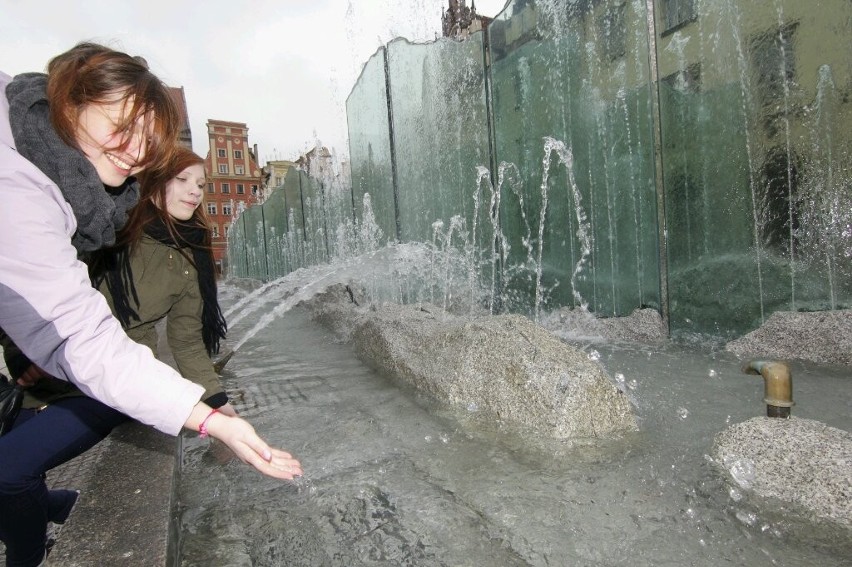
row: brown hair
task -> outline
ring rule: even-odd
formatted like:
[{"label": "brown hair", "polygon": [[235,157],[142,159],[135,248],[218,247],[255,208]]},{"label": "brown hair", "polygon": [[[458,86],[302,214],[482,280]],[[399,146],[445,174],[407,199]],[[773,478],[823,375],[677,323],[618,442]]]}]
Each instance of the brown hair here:
[{"label": "brown hair", "polygon": [[[175,146],[169,160],[162,168],[146,170],[139,175],[140,189],[140,201],[131,211],[127,222],[117,236],[117,245],[122,246],[126,245],[133,247],[143,235],[145,227],[150,223],[158,219],[163,222],[176,242],[181,242],[175,226],[175,220],[167,213],[166,194],[166,184],[188,167],[198,164],[204,165],[205,160],[190,150],[182,146]],[[211,243],[209,222],[202,202],[195,210],[191,218],[186,223],[200,226],[206,229],[204,247],[210,249]]]},{"label": "brown hair", "polygon": [[[80,149],[76,137],[78,114],[85,105],[106,102],[112,96],[120,94],[125,102],[132,102],[126,115],[117,126],[117,131],[129,134],[140,117],[150,117],[153,123],[152,134],[147,143],[145,158],[137,165],[150,168],[160,168],[168,159],[177,142],[177,138],[181,127],[181,117],[166,85],[149,70],[145,60],[97,44],[84,42],[53,58],[48,65],[47,97],[49,102],[51,122],[61,138],[70,146]],[[117,149],[124,150],[131,141],[131,137],[126,135]]]}]

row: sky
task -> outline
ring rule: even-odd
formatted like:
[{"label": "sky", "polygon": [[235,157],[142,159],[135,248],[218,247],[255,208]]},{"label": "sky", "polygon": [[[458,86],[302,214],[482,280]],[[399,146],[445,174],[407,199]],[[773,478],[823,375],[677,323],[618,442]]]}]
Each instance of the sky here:
[{"label": "sky", "polygon": [[[195,152],[205,156],[208,150],[206,126],[208,118],[248,124],[250,145],[257,144],[261,164],[272,159],[293,159],[320,143],[342,158],[348,153],[345,102],[365,63],[376,50],[398,36],[417,42],[430,41],[441,34],[441,12],[450,0],[159,0],[87,0],[79,3],[66,0],[0,0],[0,70],[10,75],[32,71],[44,71],[49,59],[81,41],[95,41],[146,59],[153,72],[171,86],[184,88]],[[475,0],[477,12],[491,18],[501,11],[507,0]]]}]

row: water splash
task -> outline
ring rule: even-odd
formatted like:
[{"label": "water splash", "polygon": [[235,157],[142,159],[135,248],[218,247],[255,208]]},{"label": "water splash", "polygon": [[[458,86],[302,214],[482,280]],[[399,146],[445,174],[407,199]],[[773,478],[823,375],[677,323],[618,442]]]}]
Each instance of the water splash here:
[{"label": "water splash", "polygon": [[[583,299],[577,288],[577,279],[584,267],[591,252],[591,233],[586,213],[582,204],[582,197],[575,178],[573,162],[573,153],[563,142],[550,138],[545,138],[545,152],[542,188],[543,195],[546,191],[547,175],[551,153],[555,152],[559,158],[560,162],[566,167],[568,175],[568,189],[574,204],[574,211],[577,223],[577,236],[580,247],[580,256],[575,265],[571,277],[571,284],[573,297],[580,308],[586,310],[588,305]],[[540,234],[539,253],[541,253],[542,230],[540,227]],[[537,312],[540,305],[537,301]]]}]

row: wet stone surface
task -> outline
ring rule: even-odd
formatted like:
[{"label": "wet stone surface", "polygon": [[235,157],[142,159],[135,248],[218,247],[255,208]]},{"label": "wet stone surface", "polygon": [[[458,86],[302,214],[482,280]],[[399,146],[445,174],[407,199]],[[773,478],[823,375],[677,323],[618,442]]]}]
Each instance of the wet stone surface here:
[{"label": "wet stone surface", "polygon": [[742,357],[773,358],[789,360],[795,359],[827,364],[852,365],[852,310],[814,312],[774,312],[760,328],[727,344],[725,349]]},{"label": "wet stone surface", "polygon": [[716,436],[713,454],[722,469],[737,486],[765,498],[774,498],[793,505],[819,521],[827,520],[852,529],[852,433],[828,426],[818,421],[793,417],[789,419],[759,417],[731,426]]},{"label": "wet stone surface", "polygon": [[[425,304],[417,306],[386,304],[369,309],[357,309],[346,295],[328,292],[308,303],[321,321],[333,328],[344,328],[360,358],[385,373],[454,406],[485,414],[488,418],[516,424],[552,438],[586,437],[591,438],[612,437],[638,429],[629,401],[613,383],[600,365],[585,353],[559,340],[543,328],[518,314],[481,317],[471,320],[456,317],[435,306]],[[356,313],[346,313],[346,306]]]}]

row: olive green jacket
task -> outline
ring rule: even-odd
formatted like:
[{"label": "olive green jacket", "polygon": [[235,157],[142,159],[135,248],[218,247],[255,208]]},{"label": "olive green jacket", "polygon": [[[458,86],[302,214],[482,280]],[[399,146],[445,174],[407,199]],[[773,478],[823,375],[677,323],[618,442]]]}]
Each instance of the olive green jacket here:
[{"label": "olive green jacket", "polygon": [[[166,332],[169,346],[179,371],[184,377],[204,387],[205,391],[202,400],[223,392],[219,378],[207,353],[202,338],[202,300],[197,279],[197,272],[189,260],[178,251],[147,236],[141,239],[130,258],[134,282],[139,302],[138,306],[133,306],[140,320],[133,319],[125,329],[128,336],[135,341],[149,347],[157,355],[158,334],[155,325],[166,316]],[[43,379],[35,386],[26,391],[24,407],[38,407],[61,397],[80,394],[76,387],[65,381],[54,379]],[[105,297],[114,313],[112,299],[104,282],[99,289]],[[15,346],[4,343],[4,351]]]}]

